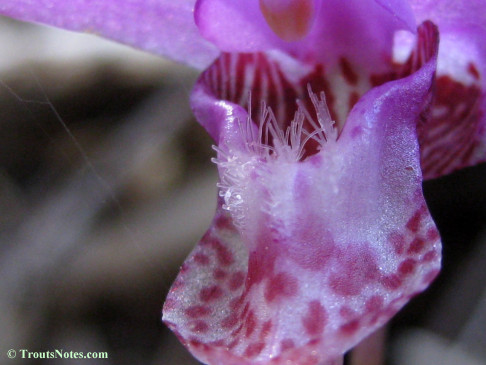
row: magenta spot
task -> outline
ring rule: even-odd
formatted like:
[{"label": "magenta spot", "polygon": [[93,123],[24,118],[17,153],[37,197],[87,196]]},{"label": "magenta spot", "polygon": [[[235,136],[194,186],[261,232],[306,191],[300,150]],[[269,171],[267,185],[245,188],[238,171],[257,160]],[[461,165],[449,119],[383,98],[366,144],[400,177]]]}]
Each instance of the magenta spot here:
[{"label": "magenta spot", "polygon": [[234,228],[230,219],[230,218],[225,215],[219,215],[216,220],[215,224],[218,229],[232,229]]},{"label": "magenta spot", "polygon": [[260,342],[256,343],[249,344],[245,351],[245,356],[250,357],[255,357],[260,354],[263,349],[265,346],[265,344]]},{"label": "magenta spot", "polygon": [[234,261],[233,255],[231,253],[220,241],[216,239],[212,239],[208,244],[216,251],[218,262],[223,266],[227,266],[231,265]]},{"label": "magenta spot", "polygon": [[197,318],[205,316],[211,313],[211,309],[205,306],[200,305],[196,305],[190,307],[185,310],[185,312],[187,316],[193,318]]},{"label": "magenta spot", "polygon": [[430,241],[434,241],[440,238],[440,235],[437,229],[433,228],[431,228],[427,231],[426,236],[426,238]]},{"label": "magenta spot", "polygon": [[209,258],[209,257],[202,253],[197,253],[196,255],[195,253],[194,260],[195,262],[203,266],[204,266],[208,265],[210,261]]},{"label": "magenta spot", "polygon": [[416,253],[414,254],[420,253],[423,249],[425,245],[425,241],[421,238],[416,237],[411,243],[407,251],[408,254]]},{"label": "magenta spot", "polygon": [[423,256],[422,261],[425,262],[430,262],[437,258],[437,252],[434,250],[430,250],[432,251],[429,251]]},{"label": "magenta spot", "polygon": [[264,295],[267,302],[271,302],[277,299],[285,297],[290,297],[296,295],[298,288],[297,279],[290,275],[284,272],[282,272],[269,279],[266,286]]},{"label": "magenta spot", "polygon": [[272,327],[272,322],[273,321],[269,320],[265,322],[264,322],[262,326],[262,328],[260,334],[260,340],[264,340],[269,334]]},{"label": "magenta spot", "polygon": [[226,317],[225,317],[221,323],[221,326],[226,329],[232,328],[236,326],[238,322],[238,315],[237,317],[236,313],[233,312]]},{"label": "magenta spot", "polygon": [[274,269],[275,261],[279,253],[277,249],[276,249],[271,237],[260,237],[261,242],[258,246],[257,250],[250,253],[248,265],[248,275],[246,281],[246,286],[248,290],[253,285],[260,283],[266,276],[270,276]]},{"label": "magenta spot", "polygon": [[235,290],[242,286],[244,282],[245,276],[245,275],[243,272],[239,271],[240,272],[233,273],[230,279],[229,283],[229,287],[231,290]]},{"label": "magenta spot", "polygon": [[341,326],[340,329],[341,332],[346,335],[351,335],[355,333],[359,328],[360,324],[358,320],[353,320]]},{"label": "magenta spot", "polygon": [[251,336],[251,335],[254,331],[257,324],[256,316],[255,315],[253,311],[249,311],[248,316],[245,323],[246,331],[245,335],[247,338]]},{"label": "magenta spot", "polygon": [[303,268],[308,270],[315,271],[325,270],[328,262],[334,253],[336,248],[332,235],[329,231],[320,225],[322,220],[309,214],[305,219],[302,217],[297,224],[293,235],[290,241],[283,247],[287,248],[289,257]]},{"label": "magenta spot", "polygon": [[182,274],[187,273],[190,269],[190,264],[189,266],[188,262],[184,262],[181,267],[180,269],[180,273]]},{"label": "magenta spot", "polygon": [[399,288],[402,284],[402,281],[398,275],[394,274],[390,274],[390,275],[384,275],[381,282],[384,287],[388,289],[395,290]]},{"label": "magenta spot", "polygon": [[207,332],[209,328],[208,324],[204,321],[203,321],[200,320],[192,322],[189,326],[191,331],[194,332],[203,332],[201,333]]},{"label": "magenta spot", "polygon": [[409,220],[406,225],[407,228],[411,231],[415,233],[418,231],[421,220],[422,219],[423,209],[421,208],[420,210],[419,208]]},{"label": "magenta spot", "polygon": [[403,254],[405,247],[405,239],[403,235],[399,233],[395,232],[393,233],[392,233],[388,236],[388,240],[392,245],[396,254],[400,255]]},{"label": "magenta spot", "polygon": [[315,336],[321,334],[327,322],[328,316],[326,311],[322,305],[317,299],[308,303],[308,310],[306,316],[302,318],[302,323],[304,328],[308,335]]},{"label": "magenta spot", "polygon": [[179,276],[172,285],[171,291],[175,291],[182,290],[182,287],[183,289],[185,285],[183,280]]},{"label": "magenta spot", "polygon": [[206,302],[216,300],[221,297],[223,293],[220,287],[216,285],[213,286],[204,288],[200,291],[199,298],[200,296],[201,301]]},{"label": "magenta spot", "polygon": [[226,272],[220,269],[216,269],[215,271],[214,269],[213,275],[216,280],[222,280],[226,278],[227,274]]},{"label": "magenta spot", "polygon": [[175,309],[177,305],[178,302],[175,300],[171,298],[167,298],[164,304],[164,311],[171,311]]},{"label": "magenta spot", "polygon": [[313,338],[315,339],[310,339],[307,343],[307,345],[312,346],[314,346],[320,343],[321,341],[321,339],[319,338]]},{"label": "magenta spot", "polygon": [[415,270],[417,264],[416,260],[412,259],[407,259],[403,261],[399,264],[398,271],[401,275],[407,276],[413,273]]},{"label": "magenta spot", "polygon": [[383,297],[376,295],[370,298],[366,301],[365,306],[367,312],[376,312],[382,309],[383,307],[384,301]]},{"label": "magenta spot", "polygon": [[200,243],[203,245],[208,245],[209,243],[212,239],[212,235],[210,231],[206,231],[206,232],[201,239]]},{"label": "magenta spot", "polygon": [[339,295],[350,296],[354,296],[360,294],[362,287],[361,282],[356,282],[351,278],[350,278],[345,275],[337,274],[334,273],[330,275],[329,282],[330,287],[335,293]]},{"label": "magenta spot", "polygon": [[336,294],[346,296],[352,296],[359,295],[364,287],[371,282],[377,280],[379,276],[379,271],[375,256],[367,243],[362,244],[349,244],[346,249],[338,252],[337,256],[338,262],[337,269],[330,274],[329,279],[329,286]]},{"label": "magenta spot", "polygon": [[295,347],[295,344],[293,340],[291,339],[283,339],[281,342],[281,349],[282,353],[284,351]]},{"label": "magenta spot", "polygon": [[204,345],[199,341],[200,340],[195,339],[191,339],[188,343],[194,347],[200,347]]}]

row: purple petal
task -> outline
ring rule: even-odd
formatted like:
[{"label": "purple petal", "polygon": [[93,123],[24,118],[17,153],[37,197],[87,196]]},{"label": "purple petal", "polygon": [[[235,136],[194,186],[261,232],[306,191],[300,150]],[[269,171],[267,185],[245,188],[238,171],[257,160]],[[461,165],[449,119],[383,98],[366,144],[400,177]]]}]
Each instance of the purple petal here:
[{"label": "purple petal", "polygon": [[42,23],[71,30],[97,34],[135,47],[162,55],[198,68],[205,68],[218,54],[217,49],[201,37],[197,28],[194,23],[193,12],[195,0],[180,0],[176,1],[160,0],[148,0],[140,1],[118,0],[93,1],[87,0],[3,0],[0,5],[0,13],[21,20]]},{"label": "purple petal", "polygon": [[482,0],[471,0],[467,1],[447,0],[408,0],[418,21],[430,20],[439,25],[440,31],[444,30],[448,30],[456,28],[461,28],[461,23],[464,27],[477,26],[484,28],[486,25],[486,3]]},{"label": "purple petal", "polygon": [[411,4],[418,19],[430,19],[439,26],[441,41],[439,50],[437,80],[436,84],[437,96],[431,112],[432,119],[419,130],[424,178],[432,178],[441,176],[466,166],[470,166],[486,160],[486,9],[486,2],[481,0],[463,1],[451,1],[413,0]]},{"label": "purple petal", "polygon": [[200,30],[202,35],[215,44],[223,51],[232,52],[254,52],[274,48],[284,47],[285,43],[276,36],[267,24],[262,14],[257,0],[251,0],[243,2],[236,0],[199,0],[196,2],[195,17],[196,23]]},{"label": "purple petal", "polygon": [[[270,27],[261,12],[258,0],[242,2],[235,0],[198,0],[196,8],[196,21],[202,34],[224,51],[231,52],[252,52],[279,49],[305,61],[334,65],[343,57],[352,62],[358,61],[365,67],[379,72],[390,62],[393,37],[394,31],[398,29],[410,29],[413,18],[406,2],[397,0],[393,1],[357,0],[346,1],[330,0],[316,2],[315,15],[311,18],[313,25],[305,39],[293,42],[287,42],[277,36]],[[391,12],[391,5],[398,7]],[[364,43],[368,47],[361,47]]]},{"label": "purple petal", "polygon": [[[164,306],[164,319],[196,357],[208,364],[317,364],[335,359],[383,324],[414,295],[425,289],[437,274],[440,266],[440,238],[426,206],[421,189],[422,180],[415,123],[427,104],[435,67],[433,58],[410,77],[387,83],[366,93],[351,111],[338,139],[328,130],[320,151],[304,160],[291,159],[292,154],[279,143],[277,133],[273,135],[273,153],[265,149],[265,138],[251,120],[236,119],[232,102],[208,100],[227,110],[226,119],[219,122],[218,166],[221,175],[219,208],[211,227],[184,264]],[[322,103],[316,103],[317,115],[323,117]],[[241,118],[245,113],[240,106],[236,113]]]},{"label": "purple petal", "polygon": [[396,18],[397,22],[402,23],[402,29],[415,33],[417,21],[408,1],[400,0],[375,0],[378,4],[388,11],[392,16]]}]

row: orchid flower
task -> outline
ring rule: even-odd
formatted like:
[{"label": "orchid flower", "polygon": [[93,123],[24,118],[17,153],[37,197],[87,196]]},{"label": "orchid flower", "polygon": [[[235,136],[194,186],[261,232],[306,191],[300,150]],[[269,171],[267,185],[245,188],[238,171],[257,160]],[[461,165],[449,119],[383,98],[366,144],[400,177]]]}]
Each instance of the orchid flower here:
[{"label": "orchid flower", "polygon": [[[205,69],[192,92],[192,106],[197,119],[215,140],[220,177],[218,207],[212,225],[185,262],[164,306],[164,320],[198,359],[209,364],[332,364],[361,340],[387,322],[412,297],[426,288],[440,270],[440,237],[423,199],[421,185],[423,178],[432,178],[486,160],[485,96],[486,52],[486,5],[483,1],[327,0],[178,0],[113,1],[1,0],[1,13],[23,20],[41,22],[73,30],[92,32]],[[442,43],[438,51],[438,30],[431,21],[438,25]]]}]

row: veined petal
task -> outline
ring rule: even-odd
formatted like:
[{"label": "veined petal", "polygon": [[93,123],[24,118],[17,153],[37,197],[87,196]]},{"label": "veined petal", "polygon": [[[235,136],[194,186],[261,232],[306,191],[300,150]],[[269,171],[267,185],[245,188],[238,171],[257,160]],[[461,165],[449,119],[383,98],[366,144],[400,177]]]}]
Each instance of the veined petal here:
[{"label": "veined petal", "polygon": [[[416,122],[428,102],[436,59],[432,57],[420,70],[406,78],[387,83],[366,93],[351,111],[339,137],[327,128],[321,150],[303,160],[289,158],[275,131],[271,154],[265,147],[264,138],[250,118],[237,122],[234,117],[218,123],[230,127],[219,129],[218,165],[221,178],[219,207],[212,225],[185,263],[167,299],[163,318],[196,357],[208,364],[318,364],[335,359],[383,324],[413,296],[426,288],[437,274],[440,266],[440,238],[422,196],[419,149],[416,132]],[[323,104],[314,98],[316,114],[321,122]]]},{"label": "veined petal", "polygon": [[[258,117],[261,112],[261,102],[272,109],[281,128],[285,130],[298,108],[298,99],[310,113],[314,113],[307,91],[309,85],[314,91],[325,91],[327,104],[332,118],[337,124],[337,129],[341,131],[348,114],[361,95],[365,93],[372,85],[371,75],[355,68],[345,59],[341,59],[338,65],[328,70],[321,64],[311,65],[296,60],[283,53],[272,52],[270,53],[237,54],[223,53],[214,64],[203,73],[197,83],[191,98],[192,107],[198,121],[205,127],[216,142],[220,141],[219,131],[228,127],[220,123],[226,119],[213,117],[216,109],[223,113],[236,114],[251,108],[253,115]],[[228,102],[242,107],[239,109],[232,107],[228,109]],[[305,125],[306,129],[312,129],[310,125]],[[207,102],[211,99],[212,103]]]},{"label": "veined petal", "polygon": [[70,30],[92,33],[108,38],[145,50],[156,53],[197,68],[204,68],[218,56],[218,49],[200,36],[199,32],[194,23],[193,11],[195,0],[146,0],[142,1],[124,0],[107,0],[101,1],[79,0],[5,0],[0,3],[0,13],[21,20],[42,23]]},{"label": "veined petal", "polygon": [[[458,42],[456,37],[451,38],[441,34],[441,43],[439,55],[439,62],[435,87],[436,93],[428,122],[419,127],[419,139],[421,147],[424,179],[436,178],[462,168],[486,161],[486,105],[485,58],[480,68],[478,61],[473,61],[474,53],[477,49],[468,38]],[[483,38],[486,39],[486,31]]]},{"label": "veined petal", "polygon": [[[225,52],[253,52],[277,49],[286,52],[299,59],[313,63],[321,63],[331,66],[335,65],[343,57],[353,62],[358,61],[366,68],[381,71],[391,62],[391,51],[394,31],[398,29],[413,29],[413,16],[407,2],[402,0],[387,1],[369,0],[353,0],[344,2],[339,0],[314,0],[313,15],[305,18],[311,24],[306,36],[299,40],[287,42],[276,34],[283,34],[282,30],[274,32],[271,25],[277,22],[272,19],[269,24],[262,13],[259,3],[263,0],[252,0],[244,2],[233,0],[198,0],[196,8],[196,21],[203,35]],[[397,7],[392,11],[392,5]],[[368,47],[361,47],[364,43]]]},{"label": "veined petal", "polygon": [[430,19],[439,26],[441,41],[439,51],[436,90],[436,100],[432,107],[430,121],[419,130],[424,178],[432,178],[441,176],[466,166],[470,166],[486,160],[486,2],[480,0],[464,1],[443,0],[439,1],[425,0],[412,0],[411,5],[418,19]]},{"label": "veined petal", "polygon": [[[281,129],[286,130],[298,107],[297,99],[312,115],[314,111],[307,92],[308,85],[316,92],[325,91],[327,106],[339,132],[341,132],[349,112],[362,95],[374,86],[380,85],[386,82],[408,76],[419,69],[437,53],[437,29],[432,23],[427,22],[419,27],[416,46],[406,62],[396,67],[393,72],[381,73],[371,73],[342,57],[334,67],[326,67],[321,64],[309,64],[295,59],[284,53],[276,52],[245,54],[224,53],[203,73],[198,81],[191,97],[191,102],[195,116],[218,144],[220,140],[220,130],[231,128],[227,122],[228,118],[246,120],[241,114],[250,108],[253,115],[258,117],[261,112],[261,101],[272,110]],[[306,148],[313,152],[316,146],[311,140]],[[304,128],[310,130],[315,129],[304,120]],[[227,118],[219,117],[226,114]]]}]

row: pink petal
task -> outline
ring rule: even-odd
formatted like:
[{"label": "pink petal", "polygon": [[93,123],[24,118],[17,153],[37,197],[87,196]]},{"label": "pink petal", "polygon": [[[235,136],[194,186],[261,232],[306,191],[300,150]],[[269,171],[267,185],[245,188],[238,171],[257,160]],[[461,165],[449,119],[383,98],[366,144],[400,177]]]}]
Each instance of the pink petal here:
[{"label": "pink petal", "polygon": [[481,0],[463,1],[443,0],[439,1],[425,0],[412,0],[411,4],[418,19],[430,19],[439,26],[441,41],[439,51],[437,80],[436,84],[437,96],[431,112],[432,120],[419,130],[424,178],[432,178],[441,176],[466,166],[470,166],[486,160],[486,9],[486,2]]},{"label": "pink petal", "polygon": [[332,361],[382,325],[413,296],[426,288],[437,274],[440,266],[440,238],[426,206],[421,189],[422,180],[416,131],[416,121],[430,99],[429,93],[435,67],[433,58],[411,76],[373,89],[362,97],[352,110],[337,141],[329,136],[321,151],[302,161],[293,161],[265,154],[253,144],[254,126],[236,121],[232,114],[233,102],[218,102],[227,109],[226,121],[220,121],[218,164],[221,178],[219,208],[211,227],[184,264],[164,306],[164,319],[196,357],[208,364],[317,364]]},{"label": "pink petal", "polygon": [[194,23],[193,12],[195,0],[146,0],[142,1],[114,0],[94,1],[82,0],[5,0],[0,3],[0,13],[12,17],[22,20],[43,23],[71,30],[93,33],[139,48],[162,55],[198,68],[204,68],[217,56],[218,52],[216,48],[201,37]]},{"label": "pink petal", "polygon": [[[260,9],[259,0],[251,0],[244,3],[236,0],[198,0],[196,8],[196,21],[203,35],[225,52],[253,52],[280,49],[302,60],[329,65],[336,64],[342,56],[352,62],[357,61],[369,69],[380,71],[390,62],[393,36],[394,31],[398,29],[410,29],[413,17],[407,2],[399,0],[353,0],[344,2],[339,0],[316,1],[316,12],[311,30],[304,39],[293,42],[287,42],[277,36],[269,26]],[[391,11],[392,5],[397,7]]]}]

